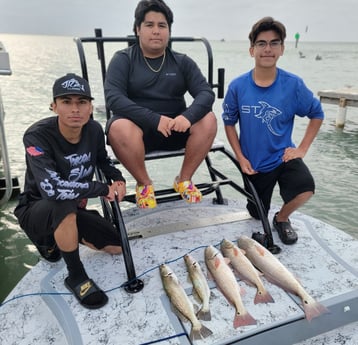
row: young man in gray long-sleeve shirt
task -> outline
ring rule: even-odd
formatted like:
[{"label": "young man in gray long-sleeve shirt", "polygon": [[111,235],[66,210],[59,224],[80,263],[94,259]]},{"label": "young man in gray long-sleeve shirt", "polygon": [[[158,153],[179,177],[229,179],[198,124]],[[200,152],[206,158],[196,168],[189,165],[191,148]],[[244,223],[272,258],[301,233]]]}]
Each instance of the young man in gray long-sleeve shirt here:
[{"label": "young man in gray long-sleeve shirt", "polygon": [[[137,6],[135,13],[134,31],[138,39],[136,44],[115,54],[109,65],[105,85],[106,102],[113,114],[112,118],[108,121],[106,130],[109,143],[118,159],[137,181],[136,192],[137,206],[141,208],[152,208],[156,206],[153,184],[145,168],[145,153],[156,150],[172,150],[185,148],[184,160],[180,171],[174,182],[174,189],[189,203],[201,201],[202,196],[191,180],[193,175],[211,148],[217,129],[216,119],[212,109],[215,95],[194,61],[186,55],[175,52],[168,47],[173,14],[162,0],[141,0]],[[193,98],[193,103],[187,107],[184,96],[187,91]]]}]

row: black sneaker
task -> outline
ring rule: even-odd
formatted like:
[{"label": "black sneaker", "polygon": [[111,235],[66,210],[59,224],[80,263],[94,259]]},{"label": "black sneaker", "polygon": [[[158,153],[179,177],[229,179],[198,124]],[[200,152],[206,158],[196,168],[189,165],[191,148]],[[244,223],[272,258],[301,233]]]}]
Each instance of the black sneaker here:
[{"label": "black sneaker", "polygon": [[41,256],[48,261],[53,263],[59,261],[61,258],[61,254],[59,249],[55,243],[53,246],[47,246],[41,245],[36,246]]},{"label": "black sneaker", "polygon": [[278,222],[276,219],[278,212],[274,215],[273,222],[273,226],[276,231],[277,231],[280,238],[283,243],[288,245],[296,243],[298,239],[297,233],[293,229],[289,220],[286,222]]}]

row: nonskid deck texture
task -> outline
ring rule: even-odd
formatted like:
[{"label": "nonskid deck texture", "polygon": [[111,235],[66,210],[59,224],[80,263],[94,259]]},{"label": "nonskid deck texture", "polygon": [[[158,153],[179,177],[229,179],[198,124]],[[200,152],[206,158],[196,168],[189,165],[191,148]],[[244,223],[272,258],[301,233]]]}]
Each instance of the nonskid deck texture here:
[{"label": "nonskid deck texture", "polygon": [[[67,272],[62,261],[54,265],[41,261],[27,274],[6,300],[19,296],[0,307],[0,344],[6,344],[137,344],[159,343],[164,344],[191,344],[186,334],[190,329],[190,323],[181,321],[172,311],[167,297],[163,289],[158,267],[162,263],[167,263],[174,271],[193,303],[198,305],[192,294],[192,286],[189,280],[183,257],[188,252],[198,261],[206,273],[204,250],[207,245],[218,245],[223,238],[235,241],[242,235],[251,236],[252,232],[261,231],[261,222],[248,218],[241,204],[234,203],[212,206],[209,197],[200,204],[187,207],[182,201],[161,205],[153,211],[133,209],[124,212],[127,231],[132,238],[130,242],[137,275],[144,283],[144,290],[130,295],[121,287],[127,280],[123,257],[95,252],[87,248],[80,249],[88,275],[109,295],[109,303],[104,307],[95,311],[84,309],[62,284]],[[210,280],[211,294],[210,305],[212,320],[201,322],[214,333],[204,340],[197,340],[194,344],[265,344],[289,344],[298,343],[304,345],[327,344],[358,345],[358,326],[357,305],[351,300],[358,300],[358,242],[342,232],[317,220],[296,212],[291,219],[293,226],[299,231],[299,242],[292,246],[282,245],[274,232],[274,239],[283,251],[276,257],[294,273],[310,295],[330,308],[332,313],[323,315],[309,322],[305,319],[299,300],[261,278],[274,299],[276,303],[254,305],[255,288],[239,282],[247,293],[241,298],[247,310],[257,321],[257,325],[233,328],[234,309]],[[353,322],[347,325],[307,340],[302,339],[332,328],[334,324]]]}]

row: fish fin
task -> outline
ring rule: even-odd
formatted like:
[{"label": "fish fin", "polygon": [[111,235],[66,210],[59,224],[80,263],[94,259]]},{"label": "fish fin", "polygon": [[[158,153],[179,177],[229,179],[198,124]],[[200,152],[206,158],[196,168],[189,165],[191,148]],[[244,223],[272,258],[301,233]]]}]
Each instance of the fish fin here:
[{"label": "fish fin", "polygon": [[240,279],[239,280],[243,282],[247,285],[251,287],[256,287],[256,285],[248,279],[244,275],[234,268],[234,270],[233,270],[236,277]]},{"label": "fish fin", "polygon": [[231,261],[228,257],[224,257],[224,261],[228,266],[231,262]]},{"label": "fish fin", "polygon": [[242,281],[245,281],[245,279],[243,275],[236,269],[234,268],[236,267],[229,266],[232,267],[232,270],[236,278]]},{"label": "fish fin", "polygon": [[242,280],[240,274],[238,273],[239,272],[234,269],[232,270],[236,278]]},{"label": "fish fin", "polygon": [[219,266],[220,266],[221,262],[219,258],[215,257],[214,260],[214,264],[216,270]]},{"label": "fish fin", "polygon": [[245,277],[240,277],[240,280],[246,284],[247,285],[251,287],[256,287],[256,285],[249,280],[244,278]]},{"label": "fish fin", "polygon": [[203,308],[202,308],[198,311],[197,315],[196,313],[198,319],[206,321],[210,321],[211,319],[211,311],[209,310],[203,310]]},{"label": "fish fin", "polygon": [[191,341],[196,340],[204,339],[208,337],[214,333],[211,330],[205,326],[201,324],[201,328],[199,329],[195,329],[192,327],[189,337]]},{"label": "fish fin", "polygon": [[234,255],[236,256],[240,256],[241,252],[240,254],[240,249],[238,247],[234,247],[233,250]]},{"label": "fish fin", "polygon": [[256,272],[257,272],[260,277],[265,275],[264,274],[264,273],[259,270],[255,267]]},{"label": "fish fin", "polygon": [[214,279],[212,274],[209,269],[207,272],[207,279],[211,281],[215,280]]},{"label": "fish fin", "polygon": [[322,314],[330,313],[330,311],[323,305],[316,301],[315,301],[312,303],[306,303],[304,300],[303,306],[305,314],[307,320],[310,321],[314,318],[315,318],[321,315]]},{"label": "fish fin", "polygon": [[275,277],[266,273],[265,272],[264,277],[269,283],[270,283],[279,287],[285,291],[293,294],[298,295],[295,292],[289,289],[281,283],[280,282],[279,280],[275,279]]},{"label": "fish fin", "polygon": [[265,248],[261,246],[255,245],[255,248],[259,255],[261,256],[265,256]]},{"label": "fish fin", "polygon": [[274,303],[274,300],[270,293],[266,290],[260,291],[258,289],[256,295],[254,299],[254,304],[265,303]]},{"label": "fish fin", "polygon": [[203,325],[202,326],[200,330],[200,331],[202,338],[206,338],[214,333],[210,330],[210,329]]},{"label": "fish fin", "polygon": [[233,325],[233,326],[235,329],[241,326],[252,325],[258,324],[257,323],[257,322],[247,311],[243,314],[241,314],[235,313],[235,315]]},{"label": "fish fin", "polygon": [[194,304],[193,305],[194,313],[196,313],[200,310],[199,309],[198,305]]}]

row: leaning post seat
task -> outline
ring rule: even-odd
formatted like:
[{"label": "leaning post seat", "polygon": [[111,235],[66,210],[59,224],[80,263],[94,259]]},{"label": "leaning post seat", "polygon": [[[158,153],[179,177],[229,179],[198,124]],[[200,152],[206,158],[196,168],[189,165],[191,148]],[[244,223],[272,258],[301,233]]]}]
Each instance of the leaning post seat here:
[{"label": "leaning post seat", "polygon": [[[204,196],[215,192],[215,197],[212,201],[218,204],[225,204],[226,200],[223,197],[220,186],[229,185],[255,204],[263,226],[264,232],[264,245],[273,252],[277,252],[279,248],[273,244],[271,229],[261,201],[257,194],[255,189],[246,175],[242,173],[240,166],[234,155],[224,147],[223,142],[215,141],[205,160],[206,166],[212,181],[196,184]],[[132,35],[124,37],[102,37],[102,29],[95,29],[95,37],[89,37],[75,38],[81,66],[82,76],[90,82],[87,63],[84,46],[85,43],[95,43],[97,50],[97,55],[100,65],[103,84],[106,77],[106,71],[107,67],[106,60],[105,45],[120,43],[126,43],[131,46],[137,39]],[[211,46],[209,42],[206,38],[187,37],[171,37],[169,42],[170,46],[173,42],[200,42],[204,45],[207,55],[207,78],[208,82],[213,89],[217,88],[217,98],[224,98],[224,77],[225,71],[222,67],[218,69],[217,79],[217,83],[213,83],[213,55]],[[242,177],[247,189],[239,185],[220,171],[214,167],[210,158],[213,153],[220,153],[227,157],[234,165]],[[158,203],[174,201],[181,198],[179,194],[175,192],[173,188],[155,190],[156,199]],[[146,155],[146,160],[162,159],[184,155],[185,149],[172,151],[155,151]],[[135,202],[135,194],[129,194],[123,199],[133,203]],[[102,205],[104,214],[112,214],[113,211],[108,210],[105,203]],[[106,107],[106,118],[109,119],[111,115],[110,110]],[[115,163],[119,164],[118,160],[114,159]],[[115,158],[112,152],[111,157]],[[109,152],[113,151],[109,148]]]},{"label": "leaning post seat", "polygon": [[[207,155],[205,162],[211,178],[210,182],[196,184],[196,187],[200,190],[203,195],[206,195],[215,192],[217,197],[213,199],[214,202],[220,204],[224,204],[225,200],[222,195],[220,188],[220,185],[229,184],[229,180],[227,179],[218,180],[218,177],[214,171],[214,169],[208,156]],[[146,161],[184,156],[185,149],[180,149],[178,150],[170,150],[172,151],[165,150],[153,151],[145,155],[145,159]],[[157,203],[167,202],[181,199],[180,195],[175,192],[173,188],[168,188],[170,189],[155,190],[155,192]],[[222,142],[215,139],[215,140],[209,152],[225,152],[225,148]],[[111,158],[115,164],[120,164],[120,163],[115,156],[110,146],[107,146],[107,150]],[[132,194],[127,194],[124,198],[124,200],[135,204],[135,193],[130,193]]]}]

